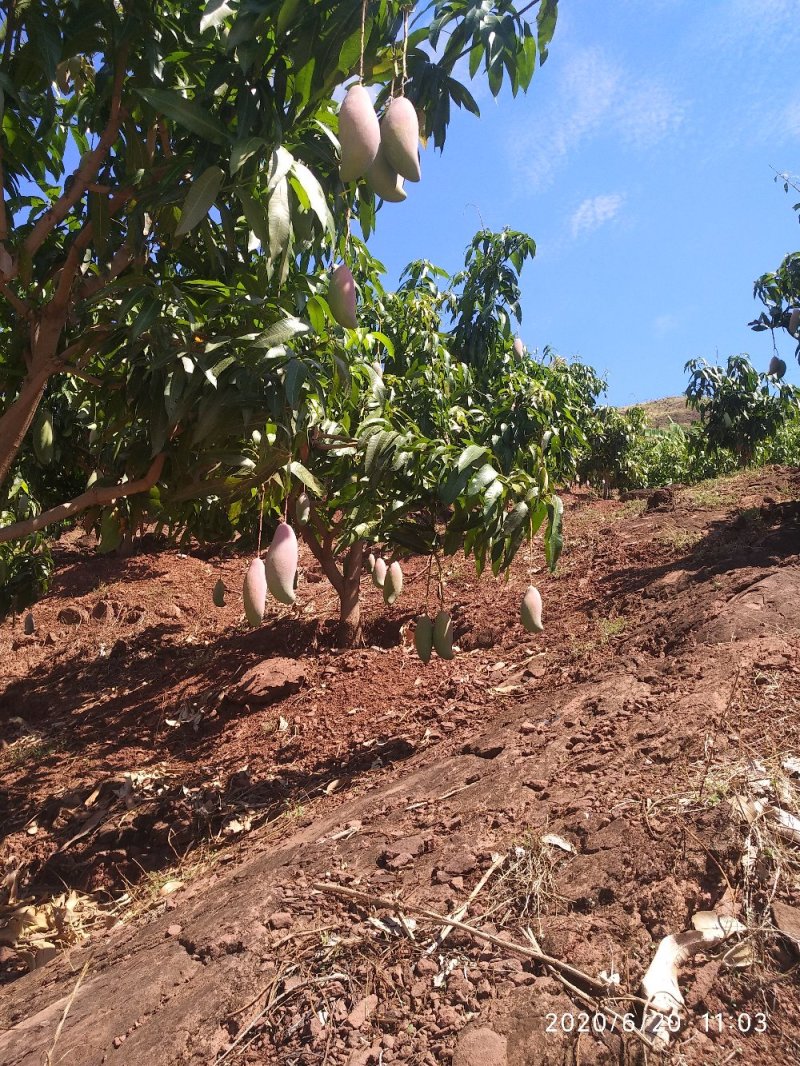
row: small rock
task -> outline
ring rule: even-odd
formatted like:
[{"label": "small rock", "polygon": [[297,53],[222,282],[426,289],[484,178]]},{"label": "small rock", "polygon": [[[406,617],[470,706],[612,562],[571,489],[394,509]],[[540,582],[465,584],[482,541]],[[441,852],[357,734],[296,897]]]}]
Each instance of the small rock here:
[{"label": "small rock", "polygon": [[446,862],[444,868],[451,876],[460,876],[467,875],[475,870],[477,863],[477,859],[474,853],[467,850],[456,854],[449,858]]},{"label": "small rock", "polygon": [[416,964],[415,969],[415,973],[419,976],[433,975],[438,973],[439,967],[437,963],[431,958],[427,956],[420,959]]},{"label": "small rock", "polygon": [[456,1009],[451,1006],[444,1006],[439,1011],[437,1015],[437,1024],[442,1030],[457,1029],[462,1021],[462,1016]]},{"label": "small rock", "polygon": [[454,892],[464,892],[464,877],[454,877],[450,882],[450,886]]},{"label": "small rock", "polygon": [[394,856],[386,861],[386,867],[391,870],[395,871],[401,869],[413,861],[413,856],[407,852],[402,852],[399,854]]},{"label": "small rock", "polygon": [[376,994],[372,994],[359,1001],[347,1017],[348,1024],[354,1029],[360,1029],[369,1018],[376,1008],[378,1003],[378,998]]},{"label": "small rock", "polygon": [[238,685],[228,693],[228,698],[232,703],[266,706],[300,690],[306,680],[306,669],[299,661],[287,658],[273,657],[265,660],[248,670],[242,677]]},{"label": "small rock", "polygon": [[143,619],[145,612],[143,608],[135,605],[126,611],[122,619],[125,624],[135,624]]},{"label": "small rock", "polygon": [[548,783],[545,779],[537,778],[529,779],[523,781],[524,786],[538,793],[546,792]]},{"label": "small rock", "polygon": [[92,610],[92,617],[98,620],[104,620],[118,616],[120,608],[119,602],[102,599],[97,602]]},{"label": "small rock", "polygon": [[800,909],[780,902],[775,902],[772,906],[772,915],[776,926],[786,937],[792,941],[795,949],[800,948]]},{"label": "small rock", "polygon": [[167,928],[166,934],[168,937],[175,938],[179,936],[182,931],[182,926],[178,924],[172,924]]},{"label": "small rock", "polygon": [[487,1027],[466,1028],[460,1035],[453,1055],[452,1066],[507,1066],[508,1061],[507,1046],[507,1039]]},{"label": "small rock", "polygon": [[520,727],[520,732],[524,735],[528,735],[537,732],[539,728],[537,725],[529,721],[523,722]]},{"label": "small rock", "polygon": [[83,608],[72,605],[61,609],[57,617],[59,622],[66,625],[79,625],[89,620],[89,613]]},{"label": "small rock", "polygon": [[289,929],[293,923],[293,917],[289,912],[283,911],[279,911],[272,914],[268,920],[268,924],[272,929],[279,930]]}]

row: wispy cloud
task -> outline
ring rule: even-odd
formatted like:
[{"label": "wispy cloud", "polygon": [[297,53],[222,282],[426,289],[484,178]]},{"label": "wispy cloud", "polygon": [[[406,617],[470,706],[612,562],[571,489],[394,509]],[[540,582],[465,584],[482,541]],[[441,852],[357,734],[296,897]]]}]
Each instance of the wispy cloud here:
[{"label": "wispy cloud", "polygon": [[753,48],[768,45],[776,51],[796,47],[797,17],[797,0],[738,0],[722,0],[718,4],[710,6],[707,10],[708,28],[717,47],[729,51],[734,50],[751,52]]},{"label": "wispy cloud", "polygon": [[626,198],[621,194],[607,194],[585,199],[571,216],[570,225],[572,235],[575,239],[583,233],[590,232],[615,218],[619,212]]},{"label": "wispy cloud", "polygon": [[653,329],[657,337],[663,337],[669,333],[674,331],[679,325],[679,321],[676,315],[669,313],[664,313],[656,317],[653,322]]},{"label": "wispy cloud", "polygon": [[621,65],[610,60],[600,47],[575,50],[562,67],[555,102],[543,118],[522,134],[516,128],[509,146],[512,164],[527,188],[542,189],[551,184],[558,170],[573,152],[590,138],[605,134],[638,149],[652,146],[677,129],[683,121],[685,108],[668,87],[653,80],[630,75]]},{"label": "wispy cloud", "polygon": [[784,126],[787,133],[794,138],[800,138],[800,96],[789,103],[784,112]]}]

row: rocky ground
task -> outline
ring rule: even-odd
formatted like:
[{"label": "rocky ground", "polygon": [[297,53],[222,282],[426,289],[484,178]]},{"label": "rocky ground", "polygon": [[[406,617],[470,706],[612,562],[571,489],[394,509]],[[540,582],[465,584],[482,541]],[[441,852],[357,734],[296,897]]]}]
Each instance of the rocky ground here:
[{"label": "rocky ground", "polygon": [[[409,561],[404,596],[387,610],[365,575],[366,646],[342,653],[333,648],[333,594],[306,558],[296,608],[277,608],[256,632],[243,628],[239,596],[214,609],[210,590],[218,575],[238,590],[247,560],[152,550],[124,560],[99,558],[85,539],[64,538],[53,592],[34,609],[35,634],[8,620],[0,629],[0,879],[0,1065],[273,1063],[342,1066],[400,1062],[478,1066],[654,1062],[788,1064],[800,1059],[800,816],[800,480],[795,472],[775,468],[646,500],[598,501],[581,494],[566,497],[566,547],[556,576],[541,571],[541,552],[517,560],[509,581],[476,578],[464,560],[446,560],[444,596],[456,619],[457,658],[421,666],[413,651],[410,623],[431,592],[423,559]],[[640,984],[663,938],[692,929],[694,915],[717,914],[717,938],[680,968],[681,1018],[646,1009]],[[543,592],[546,632],[533,638],[518,623],[519,598],[531,579]],[[450,928],[435,915],[456,915],[467,927]]]}]

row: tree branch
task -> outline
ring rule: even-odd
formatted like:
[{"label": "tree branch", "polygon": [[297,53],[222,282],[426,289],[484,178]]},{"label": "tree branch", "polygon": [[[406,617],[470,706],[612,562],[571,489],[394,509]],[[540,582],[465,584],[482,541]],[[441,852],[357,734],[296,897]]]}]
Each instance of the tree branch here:
[{"label": "tree branch", "polygon": [[309,525],[302,526],[301,535],[308,545],[312,553],[320,564],[331,585],[340,597],[344,588],[344,577],[335,564],[332,552],[321,544],[316,535]]},{"label": "tree branch", "polygon": [[[90,221],[85,224],[72,243],[61,271],[56,291],[51,301],[51,306],[58,308],[64,308],[68,305],[72,282],[79,269],[84,255],[94,236],[93,223]],[[109,200],[109,216],[113,217],[119,210],[133,195],[133,188],[122,188]]]},{"label": "tree branch", "polygon": [[120,275],[134,260],[134,253],[128,244],[124,243],[114,254],[109,264],[107,272],[85,280],[80,287],[80,299],[86,299],[100,291],[111,281]]},{"label": "tree branch", "polygon": [[94,182],[109,150],[117,139],[121,121],[121,102],[122,88],[126,72],[127,47],[123,47],[117,55],[117,66],[112,89],[109,119],[96,147],[85,155],[74,173],[71,186],[37,221],[24,243],[25,250],[31,257],[35,254],[53,230],[59,225],[82,198],[90,184]]},{"label": "tree branch", "polygon": [[69,502],[57,506],[34,518],[19,522],[0,528],[0,543],[20,539],[38,531],[49,525],[72,517],[93,506],[100,506],[120,498],[127,497],[146,491],[153,487],[160,477],[166,457],[166,453],[160,453],[155,458],[146,474],[138,480],[107,487],[94,487]]},{"label": "tree branch", "polygon": [[4,282],[0,286],[0,292],[9,302],[17,313],[24,318],[29,318],[32,310],[28,302],[14,293],[12,289]]}]

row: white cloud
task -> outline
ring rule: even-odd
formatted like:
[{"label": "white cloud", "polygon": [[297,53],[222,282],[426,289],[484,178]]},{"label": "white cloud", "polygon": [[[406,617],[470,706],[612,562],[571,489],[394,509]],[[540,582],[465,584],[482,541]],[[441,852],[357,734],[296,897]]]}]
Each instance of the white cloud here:
[{"label": "white cloud", "polygon": [[573,238],[577,238],[582,233],[592,231],[615,218],[624,202],[624,196],[620,194],[608,194],[585,199],[579,206],[573,214],[570,221],[571,230]]},{"label": "white cloud", "polygon": [[682,123],[684,116],[684,109],[665,88],[656,84],[643,85],[619,102],[616,116],[619,129],[625,140],[639,148],[646,148],[655,144],[676,130]]},{"label": "white cloud", "polygon": [[768,45],[776,51],[796,47],[797,14],[797,0],[725,0],[707,11],[709,33],[718,47],[728,50],[733,48],[751,53],[754,47]]},{"label": "white cloud", "polygon": [[600,47],[574,50],[562,67],[555,102],[544,116],[523,133],[515,128],[509,146],[512,164],[527,189],[541,189],[551,184],[559,168],[582,143],[591,138],[605,134],[639,149],[652,146],[676,130],[683,121],[685,107],[666,86],[651,79],[632,76],[620,65],[611,61]]},{"label": "white cloud", "polygon": [[656,317],[653,323],[653,328],[655,333],[658,337],[662,337],[676,329],[679,324],[679,321],[676,315],[669,313],[664,313]]}]

